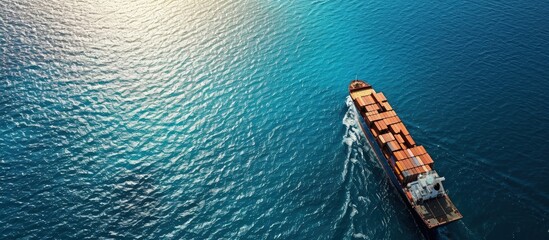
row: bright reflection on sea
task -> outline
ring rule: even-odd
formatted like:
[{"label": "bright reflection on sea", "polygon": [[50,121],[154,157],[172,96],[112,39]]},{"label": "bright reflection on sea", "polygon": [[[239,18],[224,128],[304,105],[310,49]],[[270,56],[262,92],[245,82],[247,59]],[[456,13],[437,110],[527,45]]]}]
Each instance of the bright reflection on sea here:
[{"label": "bright reflection on sea", "polygon": [[547,30],[544,24],[548,5],[537,1],[424,2],[314,1],[54,1],[0,0],[0,207],[0,238],[11,239],[29,238],[226,239],[419,239],[421,235],[360,136],[345,102],[349,80],[358,76],[383,91],[416,140],[425,146],[435,161],[436,170],[446,177],[450,196],[465,217],[462,222],[442,230],[443,237],[459,239],[520,237],[538,239],[546,235],[547,195],[537,189],[548,189],[544,171],[532,171],[524,166],[546,167],[543,148],[547,119],[547,84]]}]

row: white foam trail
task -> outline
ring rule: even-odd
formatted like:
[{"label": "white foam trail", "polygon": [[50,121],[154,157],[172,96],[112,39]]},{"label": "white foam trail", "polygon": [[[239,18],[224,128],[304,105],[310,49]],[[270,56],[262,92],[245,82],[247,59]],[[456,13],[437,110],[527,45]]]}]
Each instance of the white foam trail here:
[{"label": "white foam trail", "polygon": [[[361,129],[358,124],[359,118],[358,120],[359,114],[354,106],[354,105],[350,96],[347,96],[346,101],[346,105],[348,106],[348,110],[343,120],[345,125],[347,126],[347,130],[346,137],[344,137],[344,141],[350,141],[345,138],[351,138],[352,142],[357,143],[362,138],[363,134]],[[375,162],[375,157],[372,151],[369,152],[370,148],[369,144],[362,144],[361,147],[355,148],[358,153],[358,156],[355,156],[355,159],[363,159],[370,160]]]},{"label": "white foam trail", "polygon": [[347,96],[346,103],[348,108],[342,120],[342,124],[346,127],[345,133],[341,142],[347,146],[347,154],[346,159],[344,163],[344,170],[342,174],[342,179],[345,179],[348,173],[349,161],[350,161],[354,164],[358,162],[357,157],[358,152],[355,149],[353,152],[353,147],[357,143],[360,138],[360,135],[358,131],[358,126],[356,120],[357,113],[353,105],[351,98]]},{"label": "white foam trail", "polygon": [[369,239],[367,236],[361,233],[355,233],[354,235],[353,233],[353,238],[364,239]]},{"label": "white foam trail", "polygon": [[[349,95],[346,99],[347,110],[342,120],[342,123],[346,128],[342,141],[347,147],[347,154],[344,166],[344,172],[342,176],[344,180],[348,173],[348,168],[352,169],[358,164],[360,164],[360,159],[364,159],[369,157],[368,145],[361,141],[364,136],[361,128],[359,125],[358,113]],[[369,200],[362,196],[358,196],[358,199],[352,199],[350,196],[350,188],[347,193],[349,198],[345,205],[343,216],[348,211],[352,211],[349,213],[350,223],[347,234],[355,237],[356,238],[363,238],[367,239],[368,237],[362,233],[357,233],[358,229],[355,229],[355,223],[353,219],[359,212],[357,204],[352,202],[357,200],[363,204],[369,202]],[[361,170],[359,174],[365,174],[364,170]],[[367,176],[358,176],[365,180]],[[354,183],[349,183],[350,187]],[[353,164],[349,164],[350,161]]]},{"label": "white foam trail", "polygon": [[364,152],[362,147],[358,147],[352,148],[354,143],[355,145],[367,147],[366,148],[367,151],[369,149],[367,145],[360,145],[359,142],[362,138],[363,134],[359,125],[358,124],[358,113],[354,105],[350,96],[346,97],[346,104],[348,109],[342,121],[343,125],[345,125],[346,129],[345,134],[343,138],[343,143],[347,145],[349,149],[348,154],[349,159],[354,150],[355,154],[354,159],[359,159],[359,157],[364,157]]},{"label": "white foam trail", "polygon": [[346,104],[348,108],[348,109],[344,117],[342,123],[346,126],[346,130],[345,134],[343,138],[343,142],[350,147],[351,147],[353,143],[357,142],[360,139],[359,128],[357,124],[357,117],[356,119],[357,114],[356,110],[353,105],[351,98],[348,96],[346,100]]}]

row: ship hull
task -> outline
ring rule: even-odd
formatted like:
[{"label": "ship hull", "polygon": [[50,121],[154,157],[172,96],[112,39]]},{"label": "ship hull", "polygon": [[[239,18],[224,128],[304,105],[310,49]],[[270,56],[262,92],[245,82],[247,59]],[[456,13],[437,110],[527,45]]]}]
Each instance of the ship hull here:
[{"label": "ship hull", "polygon": [[353,80],[349,86],[349,93],[357,114],[356,119],[378,162],[384,170],[386,175],[413,215],[421,230],[425,233],[424,229],[430,230],[463,218],[450,199],[443,188],[442,182],[445,178],[439,176],[434,169],[433,161],[423,146],[417,145],[400,119],[385,97],[383,93],[376,93],[372,86],[362,80]]},{"label": "ship hull", "polygon": [[355,110],[358,115],[355,120],[356,120],[373,152],[374,152],[377,161],[384,171],[391,184],[395,189],[409,210],[412,214],[416,223],[420,226],[420,230],[426,238],[431,239],[435,239],[437,234],[436,230],[425,225],[422,219],[413,208],[412,204],[408,201],[402,186],[398,180],[396,176],[392,170],[389,164],[389,160],[384,155],[378,143],[376,142],[374,137],[365,123],[363,114],[359,110],[355,103],[353,101],[353,106]]}]

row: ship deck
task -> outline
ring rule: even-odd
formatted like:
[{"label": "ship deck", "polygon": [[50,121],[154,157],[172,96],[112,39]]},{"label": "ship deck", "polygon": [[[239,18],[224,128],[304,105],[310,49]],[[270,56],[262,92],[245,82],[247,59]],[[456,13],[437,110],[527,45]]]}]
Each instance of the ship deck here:
[{"label": "ship deck", "polygon": [[431,228],[442,225],[461,219],[462,217],[461,213],[457,209],[451,201],[448,196],[443,196],[436,198],[427,200],[422,203],[415,206],[414,207],[417,212],[420,216],[426,223],[429,228]]},{"label": "ship deck", "polygon": [[[418,176],[423,173],[431,171],[433,162],[424,149],[422,153],[420,148],[411,138],[405,126],[400,120],[392,108],[388,103],[383,93],[376,93],[372,86],[360,80],[353,80],[349,86],[350,95],[361,118],[360,125],[380,163],[389,177],[392,183],[399,191],[407,202],[408,206],[413,208],[414,215],[422,220],[423,227],[430,229],[456,221],[463,217],[446,194],[439,195],[439,197],[429,199],[417,204],[412,203],[411,197],[405,195],[403,186],[410,182],[416,181]],[[401,152],[397,155],[398,149],[406,149],[406,152]],[[392,117],[389,113],[393,113]]]}]

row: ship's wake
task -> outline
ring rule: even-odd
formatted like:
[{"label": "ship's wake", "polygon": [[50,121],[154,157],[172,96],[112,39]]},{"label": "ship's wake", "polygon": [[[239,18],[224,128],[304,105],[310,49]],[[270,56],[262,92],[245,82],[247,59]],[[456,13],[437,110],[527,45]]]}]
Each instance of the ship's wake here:
[{"label": "ship's wake", "polygon": [[341,208],[341,212],[335,227],[337,230],[334,238],[343,238],[351,236],[360,239],[372,235],[371,229],[365,229],[361,228],[358,219],[364,219],[365,215],[372,206],[370,206],[371,199],[366,193],[368,189],[365,183],[371,173],[364,165],[364,161],[370,161],[373,157],[365,140],[364,136],[358,123],[358,114],[350,97],[347,97],[346,102],[347,110],[342,120],[342,124],[346,127],[342,139],[345,157],[342,175],[342,184],[345,190],[344,202]]},{"label": "ship's wake", "polygon": [[347,160],[356,163],[359,158],[367,159],[373,159],[373,155],[371,155],[369,145],[367,144],[362,144],[363,134],[358,123],[358,113],[354,105],[350,96],[347,96],[346,101],[347,111],[342,121],[346,128],[345,133],[343,137],[343,142],[347,147]]},{"label": "ship's wake", "polygon": [[[361,126],[359,124],[359,114],[356,109],[350,96],[346,97],[347,110],[342,120],[345,129],[342,141],[345,148],[345,158],[342,176],[342,180],[345,190],[345,200],[344,204],[341,208],[342,212],[335,227],[340,229],[334,238],[347,238],[351,236],[356,239],[368,239],[372,237],[379,239],[392,239],[391,232],[386,229],[389,219],[382,219],[383,224],[378,228],[363,228],[362,226],[377,219],[371,217],[375,212],[382,211],[390,211],[383,214],[394,214],[396,212],[384,209],[392,209],[392,206],[381,206],[387,203],[386,196],[390,190],[384,189],[377,189],[378,193],[374,196],[369,193],[369,189],[375,192],[372,188],[371,182],[385,175],[376,176],[372,175],[371,168],[379,168],[381,174],[381,169],[376,161],[376,157],[362,132]],[[453,239],[448,229],[444,226],[437,229],[432,236],[423,235],[428,239]],[[380,185],[388,186],[388,183]],[[361,224],[355,224],[355,222],[361,222]]]},{"label": "ship's wake", "polygon": [[354,106],[352,101],[349,95],[346,100],[347,110],[341,123],[346,127],[342,142],[347,148],[345,165],[346,167],[343,173],[343,178],[348,174],[348,170],[349,162],[355,164],[359,162],[359,160],[370,160],[374,159],[369,146],[364,140],[364,136],[358,123],[358,113]]},{"label": "ship's wake", "polygon": [[357,144],[361,137],[359,127],[357,123],[357,114],[356,110],[353,105],[351,98],[347,96],[346,103],[348,108],[346,113],[342,121],[346,128],[344,137],[343,138],[343,143],[347,145],[348,149],[347,155],[347,159],[352,160],[350,161],[357,162],[355,156],[351,157],[353,153],[353,146]]}]

